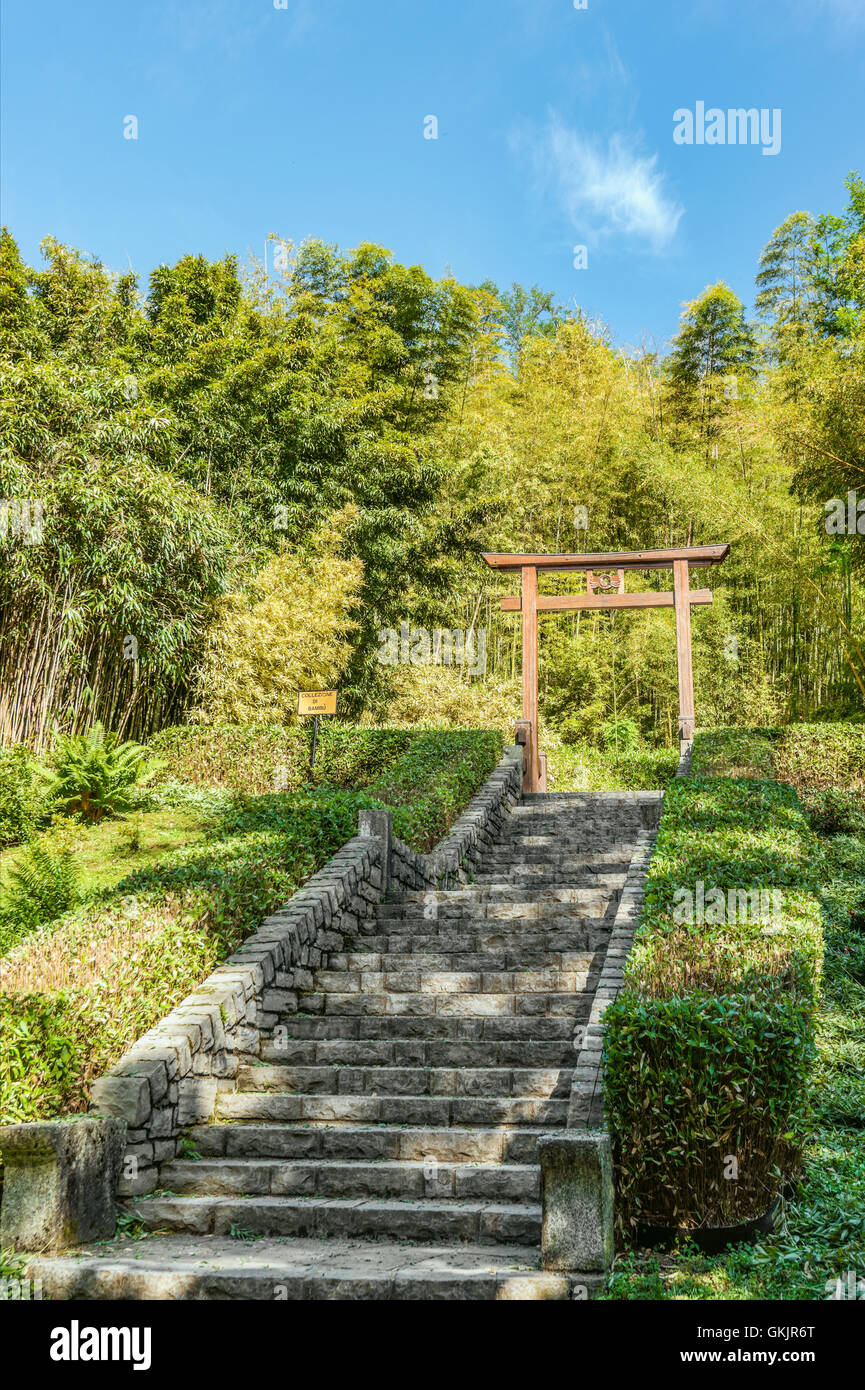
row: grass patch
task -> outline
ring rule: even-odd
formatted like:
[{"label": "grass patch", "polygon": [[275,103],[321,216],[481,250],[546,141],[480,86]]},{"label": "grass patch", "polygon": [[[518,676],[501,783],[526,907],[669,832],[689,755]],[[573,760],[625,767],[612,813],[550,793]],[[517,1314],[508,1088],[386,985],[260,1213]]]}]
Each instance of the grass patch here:
[{"label": "grass patch", "polygon": [[394,763],[389,782],[367,788],[309,787],[294,792],[253,795],[167,785],[153,794],[140,818],[139,850],[130,849],[124,822],[105,822],[80,833],[89,861],[88,901],[69,915],[32,931],[0,961],[0,1027],[5,1043],[0,1059],[0,1117],[9,1123],[87,1109],[90,1083],[187,994],[356,833],[359,808],[388,804],[378,791],[391,796],[396,834],[420,851],[428,849],[481,786],[499,758],[501,738],[486,731],[415,732],[410,753]]}]

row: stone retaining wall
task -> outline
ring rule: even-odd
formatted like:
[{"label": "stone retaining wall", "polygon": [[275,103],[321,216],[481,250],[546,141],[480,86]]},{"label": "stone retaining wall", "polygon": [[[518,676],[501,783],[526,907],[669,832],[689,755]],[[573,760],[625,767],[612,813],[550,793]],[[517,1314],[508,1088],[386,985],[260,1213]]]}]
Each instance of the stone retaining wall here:
[{"label": "stone retaining wall", "polygon": [[391,874],[394,884],[403,890],[445,889],[459,882],[466,882],[485,851],[494,845],[513,806],[521,797],[523,750],[516,744],[506,749],[503,758],[482,789],[429,856],[420,855],[398,840],[392,841]]},{"label": "stone retaining wall", "polygon": [[359,834],[347,842],[279,911],[268,917],[231,957],[152,1029],[145,1033],[93,1087],[91,1110],[126,1121],[127,1145],[119,1195],[137,1195],[154,1189],[160,1162],[176,1157],[184,1127],[211,1119],[218,1090],[233,1089],[240,1064],[258,1060],[263,1035],[274,1026],[280,1014],[297,1010],[297,990],[311,987],[313,971],[326,966],[329,954],[343,949],[342,930],[354,930],[360,920],[369,916],[391,883],[399,889],[438,888],[465,878],[473,863],[495,838],[521,791],[522,750],[515,745],[509,748],[487,782],[430,856],[420,855],[391,836],[389,812],[360,812]]}]

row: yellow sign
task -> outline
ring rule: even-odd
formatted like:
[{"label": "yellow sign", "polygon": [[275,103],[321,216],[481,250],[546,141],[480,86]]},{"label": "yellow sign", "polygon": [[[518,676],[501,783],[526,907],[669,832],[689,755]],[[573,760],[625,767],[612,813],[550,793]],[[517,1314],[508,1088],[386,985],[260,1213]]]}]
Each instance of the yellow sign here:
[{"label": "yellow sign", "polygon": [[299,716],[335,715],[337,711],[337,691],[322,691],[300,692],[298,698],[298,711]]}]

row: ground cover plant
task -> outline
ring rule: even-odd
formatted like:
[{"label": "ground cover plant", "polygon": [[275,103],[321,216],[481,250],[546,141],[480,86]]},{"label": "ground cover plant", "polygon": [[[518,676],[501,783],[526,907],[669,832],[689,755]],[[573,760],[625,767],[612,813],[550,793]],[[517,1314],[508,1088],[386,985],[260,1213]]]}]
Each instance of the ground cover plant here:
[{"label": "ground cover plant", "polygon": [[[123,875],[106,882],[106,864],[94,854],[86,903],[59,919],[25,927],[0,961],[0,1027],[5,1038],[0,1060],[0,1113],[6,1121],[39,1118],[86,1107],[89,1084],[139,1036],[184,997],[271,912],[280,905],[356,831],[359,808],[392,805],[395,833],[419,851],[428,850],[484,782],[500,756],[501,740],[494,732],[470,730],[420,732],[366,730],[333,735],[331,771],[340,766],[344,781],[357,775],[360,785],[306,784],[293,791],[246,792],[168,784],[150,793],[151,811],[141,813],[138,852],[121,843]],[[175,817],[180,834],[195,830],[189,842],[158,856],[142,852],[167,815]],[[379,764],[389,748],[387,773],[363,786],[372,769],[368,758]],[[119,823],[105,820],[97,829],[103,835]],[[198,766],[211,755],[188,754]],[[107,843],[118,845],[116,829]]]}]

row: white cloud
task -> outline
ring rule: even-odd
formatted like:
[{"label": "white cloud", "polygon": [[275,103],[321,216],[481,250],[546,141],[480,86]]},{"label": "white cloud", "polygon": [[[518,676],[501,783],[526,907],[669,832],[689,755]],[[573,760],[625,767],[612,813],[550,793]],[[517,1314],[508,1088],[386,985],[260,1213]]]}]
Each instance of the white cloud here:
[{"label": "white cloud", "polygon": [[838,19],[852,25],[861,25],[865,20],[865,11],[861,0],[822,0],[821,8],[827,10]]},{"label": "white cloud", "polygon": [[554,187],[577,233],[588,243],[616,234],[644,241],[657,253],[665,249],[672,240],[684,210],[664,190],[664,175],[657,170],[657,155],[639,155],[626,135],[614,134],[605,143],[564,125],[553,116],[543,134],[518,138],[515,145],[528,149],[543,190]]}]

